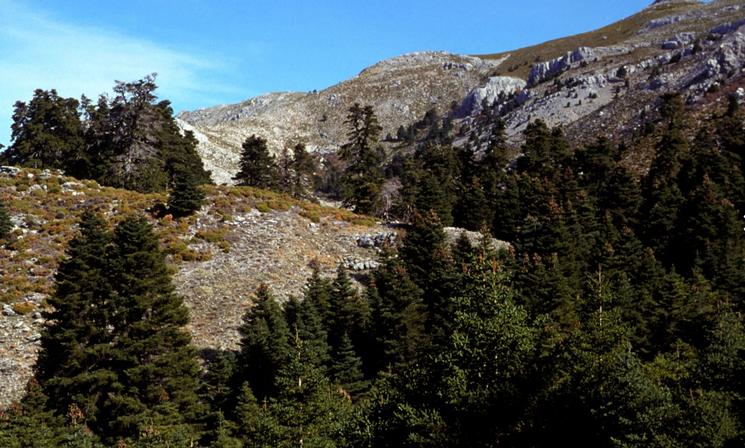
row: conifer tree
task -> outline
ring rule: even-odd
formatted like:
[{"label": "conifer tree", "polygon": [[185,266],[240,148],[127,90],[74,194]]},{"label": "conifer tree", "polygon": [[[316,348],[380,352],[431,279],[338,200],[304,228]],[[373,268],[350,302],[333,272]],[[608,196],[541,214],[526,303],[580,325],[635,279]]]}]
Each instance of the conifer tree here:
[{"label": "conifer tree", "polygon": [[252,135],[245,140],[242,147],[240,162],[240,168],[234,179],[238,185],[245,186],[250,186],[268,189],[275,187],[277,183],[277,168],[275,159],[269,152],[267,145],[267,141],[263,138],[255,135]]},{"label": "conifer tree", "polygon": [[362,362],[360,358],[357,354],[351,340],[345,332],[342,336],[338,346],[333,354],[331,367],[329,370],[329,377],[333,382],[342,386],[346,392],[350,394],[353,399],[357,399],[360,393],[366,389],[367,384],[364,380],[362,368]]},{"label": "conifer tree", "polygon": [[275,418],[270,411],[268,404],[268,400],[265,398],[261,404],[258,403],[251,389],[248,384],[244,384],[240,389],[238,395],[238,404],[236,408],[236,419],[238,423],[238,427],[236,432],[238,436],[243,442],[245,446],[251,446],[271,448],[277,446],[280,434],[280,430]]},{"label": "conifer tree", "polygon": [[235,353],[230,351],[216,351],[213,357],[208,360],[202,377],[200,394],[213,410],[223,413],[230,412],[232,409],[231,404],[235,403],[234,391],[231,383],[235,375],[237,366]]},{"label": "conifer tree", "polygon": [[431,335],[438,339],[448,332],[448,328],[451,321],[451,311],[449,301],[452,294],[453,282],[453,266],[445,239],[445,235],[438,217],[433,211],[426,214],[416,216],[400,250],[400,256],[412,280],[423,292],[423,299],[426,306],[428,315],[427,328]]},{"label": "conifer tree", "polygon": [[182,217],[190,215],[194,213],[200,209],[204,200],[205,194],[199,185],[197,180],[192,173],[184,171],[176,173],[173,189],[168,198],[168,209],[174,217]]},{"label": "conifer tree", "polygon": [[314,446],[344,446],[344,440],[340,435],[349,414],[350,403],[346,398],[332,391],[318,366],[309,360],[304,342],[296,335],[293,339],[287,363],[281,368],[276,377],[277,397],[270,402],[270,408],[279,429],[277,447]]},{"label": "conifer tree", "polygon": [[50,299],[55,308],[48,316],[50,324],[42,337],[42,350],[37,365],[37,376],[51,408],[64,415],[74,405],[88,426],[107,443],[123,440],[133,441],[143,437],[172,442],[197,439],[198,435],[193,425],[204,410],[196,398],[199,370],[189,336],[182,328],[187,322],[188,315],[181,298],[174,293],[169,273],[157,239],[144,219],[130,218],[120,222],[112,238],[99,217],[86,212],[81,223],[81,236],[71,242],[67,260],[59,267],[54,298]]},{"label": "conifer tree", "polygon": [[433,378],[441,378],[436,385],[433,394],[441,399],[442,413],[453,432],[449,435],[454,446],[484,446],[506,442],[509,435],[520,422],[521,413],[527,403],[524,387],[533,369],[538,332],[529,324],[527,311],[513,302],[513,292],[509,286],[509,279],[493,259],[482,258],[472,266],[466,288],[453,300],[454,308],[452,331],[431,368]]},{"label": "conifer tree", "polygon": [[51,409],[64,416],[72,405],[80,409],[91,427],[98,429],[106,426],[106,417],[102,411],[107,395],[112,391],[112,371],[110,347],[114,337],[108,327],[112,322],[111,314],[114,306],[114,292],[110,277],[111,263],[111,237],[103,220],[93,212],[87,210],[81,218],[79,235],[70,242],[65,259],[60,265],[55,280],[55,293],[48,299],[52,309],[46,316],[49,323],[42,333],[40,354],[36,366],[36,377],[44,394],[50,397],[49,404]]},{"label": "conifer tree", "polygon": [[299,198],[307,199],[311,197],[313,192],[313,177],[316,166],[316,162],[313,157],[308,153],[304,144],[298,144],[293,148],[292,169],[292,189],[291,193],[294,197]]},{"label": "conifer tree", "polygon": [[346,162],[347,166],[341,179],[343,197],[345,204],[353,207],[356,212],[366,214],[373,214],[378,210],[380,199],[381,188],[384,180],[382,172],[382,159],[377,145],[381,128],[371,106],[363,107],[356,103],[350,108],[345,124],[349,127],[347,144],[343,145],[339,153],[340,157]]},{"label": "conifer tree", "polygon": [[361,297],[352,284],[349,276],[342,266],[338,266],[337,274],[333,282],[329,297],[331,310],[333,311],[331,319],[328,323],[329,345],[332,350],[338,350],[343,335],[347,334],[357,345],[361,342],[369,312],[367,304]]},{"label": "conifer tree", "polygon": [[426,308],[422,298],[422,291],[410,278],[403,264],[390,254],[386,254],[380,268],[375,273],[367,295],[371,310],[371,330],[374,339],[370,363],[375,371],[381,371],[388,368],[402,367],[412,363],[429,342],[425,327],[427,321]]},{"label": "conifer tree", "polygon": [[80,169],[85,157],[84,151],[83,128],[78,110],[79,102],[72,98],[61,98],[54,89],[48,91],[37,89],[29,103],[15,102],[11,137],[13,142],[2,156],[8,164],[26,166],[36,168],[53,168],[65,170],[68,175],[79,176],[83,174]]},{"label": "conifer tree", "polygon": [[241,348],[238,360],[239,384],[248,383],[259,401],[269,396],[276,396],[276,376],[283,365],[287,362],[290,349],[290,331],[282,311],[279,305],[266,285],[262,285],[257,289],[253,307],[243,316],[243,323],[239,330],[241,334]]},{"label": "conifer tree", "polygon": [[13,225],[10,219],[10,216],[3,202],[0,200],[0,240],[6,238],[10,233],[13,228]]},{"label": "conifer tree", "polygon": [[86,138],[89,176],[97,180],[102,184],[125,188],[142,192],[162,191],[173,186],[176,171],[191,173],[198,183],[208,183],[210,179],[209,173],[205,171],[201,159],[196,150],[197,142],[191,131],[182,134],[173,116],[173,110],[168,100],[157,101],[156,73],[136,81],[115,83],[113,97],[102,95],[95,106],[86,101],[83,107],[86,111]]},{"label": "conifer tree", "polygon": [[298,315],[294,327],[291,326],[291,331],[299,337],[303,343],[308,361],[317,366],[323,374],[330,358],[329,336],[319,313],[314,303],[307,301],[302,301],[298,307]]},{"label": "conifer tree", "polygon": [[117,378],[109,393],[103,410],[108,421],[105,437],[111,441],[114,437],[135,437],[149,428],[158,438],[181,440],[194,440],[199,436],[194,425],[205,411],[198,398],[199,372],[195,350],[191,345],[191,337],[183,327],[188,323],[188,312],[181,297],[175,293],[164,255],[159,248],[159,242],[151,227],[144,218],[128,218],[117,225],[113,237],[115,262],[111,269],[112,283],[115,293],[109,325],[113,326],[113,345],[111,355],[111,369],[117,373]]}]

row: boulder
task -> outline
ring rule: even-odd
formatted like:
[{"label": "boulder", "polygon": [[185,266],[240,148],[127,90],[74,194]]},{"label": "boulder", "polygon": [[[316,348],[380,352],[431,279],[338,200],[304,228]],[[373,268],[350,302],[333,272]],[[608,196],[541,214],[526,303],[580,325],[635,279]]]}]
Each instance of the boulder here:
[{"label": "boulder", "polygon": [[9,304],[3,304],[2,310],[2,314],[6,316],[14,316],[17,314]]},{"label": "boulder", "polygon": [[12,166],[0,166],[0,175],[4,176],[13,177],[17,176],[20,172],[20,168]]},{"label": "boulder", "polygon": [[567,52],[564,56],[549,61],[536,64],[532,67],[527,84],[533,86],[552,78],[571,68],[574,64],[595,58],[595,53],[593,49],[589,47],[581,47],[571,52]]},{"label": "boulder", "polygon": [[473,89],[464,100],[461,107],[462,114],[467,115],[475,114],[481,111],[483,102],[491,104],[496,100],[509,97],[511,95],[521,92],[526,86],[526,82],[518,78],[503,76],[495,76],[489,78],[488,82],[482,87]]}]

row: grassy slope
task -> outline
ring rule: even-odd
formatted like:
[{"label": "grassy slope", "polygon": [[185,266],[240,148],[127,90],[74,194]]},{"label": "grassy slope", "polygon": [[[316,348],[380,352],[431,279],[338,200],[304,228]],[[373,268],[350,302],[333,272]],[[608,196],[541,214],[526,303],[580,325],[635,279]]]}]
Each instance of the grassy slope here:
[{"label": "grassy slope", "polygon": [[[12,216],[21,221],[21,225],[13,231],[8,243],[0,245],[0,303],[21,304],[20,299],[32,293],[50,294],[53,281],[53,276],[59,262],[62,258],[68,241],[74,236],[78,217],[86,208],[93,208],[103,212],[112,225],[127,215],[139,213],[167,200],[166,194],[145,194],[99,186],[95,181],[81,181],[71,178],[24,168],[17,176],[0,176],[0,196]],[[205,186],[208,197],[202,212],[211,215],[215,223],[212,227],[195,229],[195,216],[178,221],[171,219],[170,215],[157,219],[147,215],[153,224],[170,261],[176,266],[182,262],[209,260],[215,251],[230,251],[227,222],[235,215],[255,209],[267,214],[273,211],[294,210],[300,218],[315,222],[337,220],[365,226],[374,224],[373,219],[356,215],[348,211],[323,207],[313,203],[295,200],[282,194],[246,187]]]}]

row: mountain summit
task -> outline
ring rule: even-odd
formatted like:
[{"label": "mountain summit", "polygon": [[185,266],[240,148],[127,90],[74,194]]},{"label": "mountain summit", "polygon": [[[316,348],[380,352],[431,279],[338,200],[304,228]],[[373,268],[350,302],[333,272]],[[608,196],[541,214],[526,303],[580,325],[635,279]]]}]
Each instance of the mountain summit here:
[{"label": "mountain summit", "polygon": [[742,1],[720,0],[706,4],[689,0],[658,0],[650,7],[632,16],[597,30],[517,50],[490,55],[470,56],[438,52],[413,53],[386,60],[365,69],[353,78],[319,91],[270,93],[235,104],[182,113],[179,117],[183,128],[194,131],[200,142],[200,153],[218,183],[229,183],[236,170],[241,143],[253,133],[266,138],[273,152],[302,141],[313,151],[328,152],[337,150],[345,140],[344,116],[354,102],[372,106],[379,117],[383,133],[395,135],[398,127],[419,120],[427,110],[435,107],[459,120],[467,121],[480,110],[482,103],[502,99],[501,109],[510,135],[517,136],[531,120],[540,118],[552,125],[564,125],[569,133],[579,138],[627,131],[639,125],[638,116],[662,93],[669,90],[683,90],[692,102],[700,101],[708,90],[738,78],[744,59],[741,49],[743,34],[738,31],[745,18]]}]

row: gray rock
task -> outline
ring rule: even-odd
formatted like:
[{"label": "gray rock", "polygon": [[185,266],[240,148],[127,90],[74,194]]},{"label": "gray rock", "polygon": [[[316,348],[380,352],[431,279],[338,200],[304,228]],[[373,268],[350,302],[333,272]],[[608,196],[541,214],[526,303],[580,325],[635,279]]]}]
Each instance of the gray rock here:
[{"label": "gray rock", "polygon": [[22,301],[29,302],[31,302],[38,305],[42,304],[45,299],[46,299],[47,295],[40,293],[36,293],[28,294],[22,298]]},{"label": "gray rock", "polygon": [[686,15],[672,15],[668,16],[651,20],[640,30],[640,34],[662,27],[671,25],[682,21],[686,19]]},{"label": "gray rock", "polygon": [[[482,233],[478,232],[468,231],[464,229],[455,227],[446,227],[442,229],[445,232],[447,243],[452,245],[459,239],[462,234],[465,234],[472,246],[481,246],[484,236]],[[499,250],[508,250],[512,247],[510,243],[489,237],[489,242],[494,249]]]},{"label": "gray rock", "polygon": [[3,304],[2,310],[2,314],[6,316],[13,316],[17,315],[10,305],[8,304]]},{"label": "gray rock", "polygon": [[496,76],[490,77],[488,82],[484,86],[472,90],[464,100],[461,107],[461,112],[467,115],[471,115],[482,111],[482,104],[486,101],[489,105],[502,98],[507,97],[522,91],[526,86],[526,82],[518,78],[502,76]]},{"label": "gray rock", "polygon": [[82,183],[69,181],[62,184],[61,187],[63,190],[72,191],[78,190],[82,188],[83,187]]},{"label": "gray rock", "polygon": [[362,235],[358,236],[356,242],[358,247],[367,248],[377,248],[385,246],[394,244],[396,240],[396,234],[393,232],[385,232],[381,233]]},{"label": "gray rock", "polygon": [[5,176],[12,177],[16,176],[20,173],[21,169],[13,166],[0,166],[0,175]]},{"label": "gray rock", "polygon": [[745,24],[745,18],[737,21],[727,23],[719,25],[713,28],[708,32],[711,34],[720,35],[720,36],[732,33],[732,32],[736,31]]},{"label": "gray rock", "polygon": [[573,51],[567,53],[563,56],[552,60],[534,65],[529,73],[528,85],[533,86],[553,77],[571,68],[574,64],[595,58],[595,54],[592,48],[588,47],[580,47]]}]

